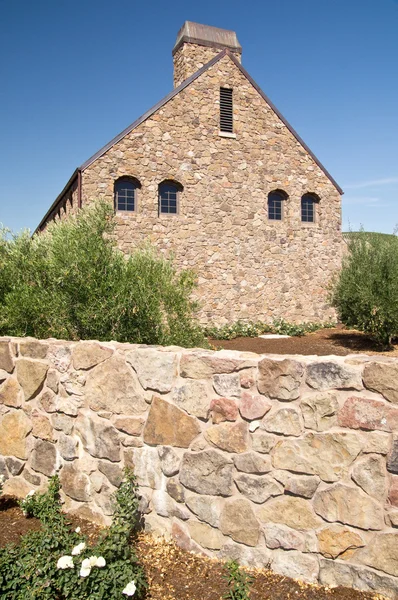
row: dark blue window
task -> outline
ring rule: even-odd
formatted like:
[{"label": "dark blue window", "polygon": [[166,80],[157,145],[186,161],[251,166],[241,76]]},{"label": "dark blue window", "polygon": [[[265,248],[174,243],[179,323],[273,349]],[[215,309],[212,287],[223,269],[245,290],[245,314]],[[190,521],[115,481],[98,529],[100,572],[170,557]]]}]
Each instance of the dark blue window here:
[{"label": "dark blue window", "polygon": [[178,208],[179,194],[183,187],[178,184],[173,182],[168,181],[160,184],[159,187],[159,214],[178,214]]},{"label": "dark blue window", "polygon": [[136,211],[137,205],[137,190],[139,189],[140,185],[138,181],[132,178],[125,177],[117,180],[114,187],[115,207],[116,211],[125,211],[132,212]]},{"label": "dark blue window", "polygon": [[283,210],[283,202],[286,197],[282,192],[278,191],[274,191],[269,193],[268,198],[268,218],[271,220],[282,220]]},{"label": "dark blue window", "polygon": [[315,204],[316,200],[315,197],[310,194],[305,194],[301,200],[301,222],[315,222]]}]

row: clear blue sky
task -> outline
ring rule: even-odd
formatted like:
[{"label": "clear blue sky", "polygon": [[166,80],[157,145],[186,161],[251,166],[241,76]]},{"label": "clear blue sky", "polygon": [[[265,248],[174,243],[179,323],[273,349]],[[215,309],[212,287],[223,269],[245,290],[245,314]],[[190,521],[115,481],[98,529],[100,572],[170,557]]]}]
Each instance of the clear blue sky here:
[{"label": "clear blue sky", "polygon": [[172,89],[172,50],[178,29],[187,20],[235,30],[243,49],[243,64],[250,73],[344,189],[343,204],[344,228],[357,229],[361,223],[367,230],[391,232],[398,221],[398,0],[170,0],[139,1],[135,0],[0,0],[0,221],[15,230],[25,227],[34,229],[74,170],[78,166]]}]

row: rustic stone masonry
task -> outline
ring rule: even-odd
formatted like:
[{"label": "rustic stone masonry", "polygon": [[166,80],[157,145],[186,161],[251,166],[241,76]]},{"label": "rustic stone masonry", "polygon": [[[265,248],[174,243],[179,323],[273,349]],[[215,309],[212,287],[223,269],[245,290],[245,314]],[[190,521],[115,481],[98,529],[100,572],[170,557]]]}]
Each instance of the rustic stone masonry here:
[{"label": "rustic stone masonry", "polygon": [[140,486],[141,506],[147,529],[173,538],[185,549],[223,558],[237,558],[241,563],[272,568],[279,573],[309,581],[376,591],[398,599],[398,360],[381,357],[350,356],[346,357],[260,356],[248,353],[139,346],[129,344],[1,338],[0,347],[0,472],[6,476],[5,493],[23,496],[33,489],[44,489],[49,476],[59,472],[66,510],[99,523],[108,523],[112,512],[111,495],[121,481],[123,466],[133,466]]}]

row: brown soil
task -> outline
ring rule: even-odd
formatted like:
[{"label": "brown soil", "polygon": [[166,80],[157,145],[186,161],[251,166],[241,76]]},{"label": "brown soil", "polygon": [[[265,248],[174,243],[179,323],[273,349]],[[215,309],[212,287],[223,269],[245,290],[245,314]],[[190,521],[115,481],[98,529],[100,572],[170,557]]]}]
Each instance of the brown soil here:
[{"label": "brown soil", "polygon": [[230,340],[210,340],[211,345],[219,349],[223,348],[227,349],[252,352],[262,354],[288,354],[317,355],[321,356],[330,355],[366,354],[371,355],[384,355],[394,357],[398,357],[398,345],[393,346],[389,351],[380,347],[368,336],[361,332],[353,330],[347,330],[342,327],[323,329],[303,336],[278,339],[271,339],[240,337]]},{"label": "brown soil", "polygon": [[[146,600],[221,600],[228,590],[225,574],[225,565],[220,561],[185,552],[173,543],[146,533],[140,533],[136,542],[136,548],[139,559],[144,567],[149,586]],[[249,600],[384,600],[383,596],[340,587],[332,589],[311,584],[305,584],[273,573],[267,570],[246,569],[253,579]],[[14,499],[7,497],[0,497],[0,547],[4,547],[7,543],[17,543],[22,535],[30,531],[40,529],[40,523],[37,519],[25,517]],[[95,543],[101,531],[99,527],[87,521],[72,517],[70,522],[73,529],[80,525],[82,533],[88,537],[90,545]]]}]

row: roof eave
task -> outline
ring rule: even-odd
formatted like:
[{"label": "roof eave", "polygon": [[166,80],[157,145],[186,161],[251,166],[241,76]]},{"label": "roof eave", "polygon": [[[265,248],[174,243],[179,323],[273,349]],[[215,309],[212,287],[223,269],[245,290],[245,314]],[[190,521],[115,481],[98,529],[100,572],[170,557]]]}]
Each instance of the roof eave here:
[{"label": "roof eave", "polygon": [[78,176],[80,169],[76,168],[72,175],[69,179],[67,183],[62,190],[50,207],[36,228],[33,234],[34,235],[41,230],[41,228],[46,222],[51,213],[55,208],[59,202],[73,184],[75,180]]}]

